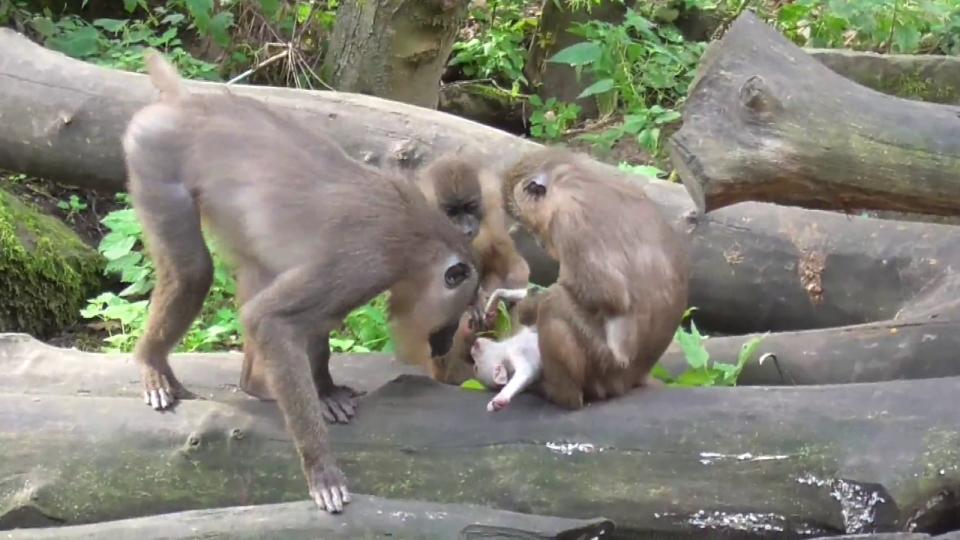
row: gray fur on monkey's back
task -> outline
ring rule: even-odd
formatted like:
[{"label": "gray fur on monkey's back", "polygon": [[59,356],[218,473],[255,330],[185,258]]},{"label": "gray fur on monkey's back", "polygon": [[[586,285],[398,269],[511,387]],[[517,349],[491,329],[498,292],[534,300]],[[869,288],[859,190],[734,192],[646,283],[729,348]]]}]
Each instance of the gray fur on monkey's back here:
[{"label": "gray fur on monkey's back", "polygon": [[[131,145],[167,150],[153,155],[166,157],[166,162],[152,164],[166,169],[171,184],[181,184],[196,200],[207,222],[227,246],[246,246],[241,253],[232,252],[229,256],[244,258],[263,253],[255,262],[275,272],[301,264],[320,251],[335,256],[364,257],[368,267],[380,267],[393,276],[410,257],[410,247],[429,251],[437,235],[444,238],[446,246],[467,245],[440,215],[426,211],[426,201],[410,182],[352,160],[336,143],[272,111],[256,100],[226,93],[219,95],[176,95],[177,109],[166,99],[141,112],[144,122],[133,121],[125,137]],[[271,231],[305,229],[311,234],[299,236],[297,246],[268,235]],[[356,199],[363,203],[350,205],[351,213],[332,208],[343,201]],[[283,183],[285,189],[257,189],[258,183]],[[351,174],[358,166],[368,169],[368,174]],[[371,245],[366,240],[375,236],[385,240]],[[241,148],[251,159],[236,159]],[[271,154],[268,160],[260,158],[266,150]],[[316,206],[317,201],[328,201],[330,205]],[[318,139],[329,144],[316,145]],[[259,126],[255,131],[246,126]]]}]

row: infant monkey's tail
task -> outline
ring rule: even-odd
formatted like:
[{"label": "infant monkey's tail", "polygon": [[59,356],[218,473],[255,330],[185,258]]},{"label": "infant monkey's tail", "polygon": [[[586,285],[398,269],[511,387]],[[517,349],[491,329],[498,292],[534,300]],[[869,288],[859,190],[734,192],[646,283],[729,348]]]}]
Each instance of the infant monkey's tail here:
[{"label": "infant monkey's tail", "polygon": [[147,72],[152,83],[160,92],[160,100],[164,102],[170,102],[177,101],[185,94],[181,79],[175,67],[164,58],[160,53],[150,48],[144,55]]}]

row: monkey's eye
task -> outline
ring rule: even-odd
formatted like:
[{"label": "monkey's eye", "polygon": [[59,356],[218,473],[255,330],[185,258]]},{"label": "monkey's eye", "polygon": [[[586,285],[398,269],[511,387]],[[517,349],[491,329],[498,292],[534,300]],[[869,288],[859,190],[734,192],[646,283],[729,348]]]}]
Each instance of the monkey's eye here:
[{"label": "monkey's eye", "polygon": [[457,263],[447,268],[444,278],[446,286],[451,289],[455,288],[458,286],[470,276],[470,267],[464,263]]},{"label": "monkey's eye", "polygon": [[466,213],[472,214],[476,214],[478,210],[477,204],[473,203],[468,203],[464,205],[463,210]]}]

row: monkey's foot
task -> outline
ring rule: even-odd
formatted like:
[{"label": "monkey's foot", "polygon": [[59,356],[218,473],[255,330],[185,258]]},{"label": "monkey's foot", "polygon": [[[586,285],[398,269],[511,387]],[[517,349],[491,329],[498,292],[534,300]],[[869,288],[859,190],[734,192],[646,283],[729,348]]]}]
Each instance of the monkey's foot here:
[{"label": "monkey's foot", "polygon": [[351,418],[356,414],[357,402],[356,398],[364,394],[346,386],[334,386],[332,390],[325,392],[320,392],[320,399],[322,404],[324,419],[329,423],[338,423],[345,424],[349,423]]},{"label": "monkey's foot", "polygon": [[330,460],[323,460],[311,467],[307,475],[309,492],[316,504],[323,510],[333,513],[338,513],[342,511],[344,505],[350,502],[350,496],[346,486],[346,480],[344,475],[336,465]]},{"label": "monkey's foot", "polygon": [[169,366],[164,371],[144,364],[141,370],[141,378],[144,389],[144,401],[155,410],[162,410],[170,408],[180,399],[189,399],[196,396],[190,392],[177,380]]}]

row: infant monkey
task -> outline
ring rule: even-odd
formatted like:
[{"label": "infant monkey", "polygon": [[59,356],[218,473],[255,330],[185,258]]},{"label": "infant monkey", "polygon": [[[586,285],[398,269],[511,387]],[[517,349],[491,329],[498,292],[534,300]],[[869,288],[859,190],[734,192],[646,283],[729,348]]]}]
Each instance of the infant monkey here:
[{"label": "infant monkey", "polygon": [[494,412],[506,408],[513,397],[527,388],[540,379],[542,372],[538,338],[535,327],[525,325],[514,336],[499,342],[479,336],[470,350],[475,366],[476,376],[487,388],[500,389],[498,394],[487,403],[487,411]]},{"label": "infant monkey", "polygon": [[499,342],[479,336],[471,347],[470,354],[473,361],[476,378],[487,387],[493,389],[500,389],[499,393],[487,404],[487,411],[494,412],[506,408],[513,397],[540,380],[542,373],[542,367],[536,327],[536,318],[537,308],[542,297],[536,293],[528,296],[527,289],[498,289],[492,293],[486,307],[486,312],[500,298],[519,301],[514,310],[513,322],[514,326],[520,326],[520,330],[510,337]]}]

